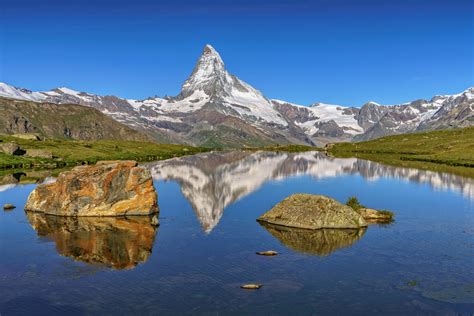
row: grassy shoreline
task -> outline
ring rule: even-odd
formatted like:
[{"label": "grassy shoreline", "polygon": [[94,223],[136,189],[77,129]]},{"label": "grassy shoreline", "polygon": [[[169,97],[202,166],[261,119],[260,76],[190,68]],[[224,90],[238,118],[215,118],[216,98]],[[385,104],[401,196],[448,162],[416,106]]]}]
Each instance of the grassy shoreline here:
[{"label": "grassy shoreline", "polygon": [[133,141],[119,141],[111,140],[91,141],[63,140],[55,139],[40,141],[22,139],[10,136],[0,135],[1,143],[15,142],[23,149],[39,149],[48,151],[52,153],[53,158],[37,158],[12,155],[0,153],[0,169],[23,169],[46,168],[58,168],[83,164],[93,164],[100,160],[127,160],[148,161],[159,160],[189,155],[211,150],[206,148],[181,145],[163,144],[158,144],[149,142]]},{"label": "grassy shoreline", "polygon": [[[467,128],[390,136],[369,141],[357,143],[336,143],[326,150],[330,155],[343,158],[354,157],[373,161],[393,166],[429,170],[436,172],[446,172],[463,176],[474,178],[474,127]],[[8,170],[23,169],[23,170],[64,168],[84,164],[93,164],[100,160],[136,160],[140,162],[153,161],[210,151],[213,148],[208,148],[137,141],[118,141],[112,140],[88,141],[52,139],[42,141],[23,139],[6,135],[0,135],[0,143],[16,142],[22,149],[40,149],[49,151],[53,154],[53,159],[9,155],[4,153],[0,153],[0,170]],[[243,150],[256,151],[294,152],[321,151],[321,148],[302,145],[276,145],[264,147],[247,148]]]},{"label": "grassy shoreline", "polygon": [[311,146],[294,144],[289,144],[287,145],[277,145],[260,147],[250,148],[244,148],[244,150],[257,151],[265,151],[284,152],[298,152],[319,151],[323,151],[323,149],[319,147],[315,147]]},{"label": "grassy shoreline", "polygon": [[383,163],[388,165],[427,170],[438,172],[446,172],[474,178],[474,127],[467,127],[467,128],[398,135],[385,137],[369,141],[357,143],[338,143],[333,145],[327,150],[332,156],[344,158],[354,157],[373,161]]}]

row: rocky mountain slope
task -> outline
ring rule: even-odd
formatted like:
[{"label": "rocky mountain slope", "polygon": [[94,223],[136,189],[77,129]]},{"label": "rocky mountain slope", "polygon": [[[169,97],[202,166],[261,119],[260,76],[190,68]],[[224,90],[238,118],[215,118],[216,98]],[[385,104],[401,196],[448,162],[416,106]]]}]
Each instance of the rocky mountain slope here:
[{"label": "rocky mountain slope", "polygon": [[329,142],[373,139],[381,136],[427,130],[474,125],[474,87],[459,94],[448,96],[436,96],[429,100],[418,100],[404,104],[388,106],[380,105],[374,102],[368,102],[359,108],[317,103],[310,106],[303,106],[284,101],[268,99],[259,91],[227,71],[220,55],[212,46],[206,44],[189,78],[185,81],[179,94],[175,97],[153,97],[143,100],[124,99],[114,96],[101,96],[64,88],[59,88],[43,92],[34,92],[0,83],[0,96],[31,101],[63,104],[72,103],[93,107],[105,114],[135,129],[146,133],[158,141],[198,145],[235,147],[268,145],[276,143],[323,144]]},{"label": "rocky mountain slope", "polygon": [[6,134],[27,133],[34,133],[51,138],[68,138],[82,140],[99,140],[103,139],[122,140],[150,140],[147,136],[129,127],[124,125],[105,115],[96,109],[84,106],[69,104],[40,103],[20,100],[16,100],[0,97],[0,133]]}]

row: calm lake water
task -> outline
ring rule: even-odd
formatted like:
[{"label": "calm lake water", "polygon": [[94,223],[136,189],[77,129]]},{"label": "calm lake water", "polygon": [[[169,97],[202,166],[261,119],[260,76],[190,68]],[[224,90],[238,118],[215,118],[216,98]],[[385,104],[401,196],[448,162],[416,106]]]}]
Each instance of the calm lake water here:
[{"label": "calm lake water", "polygon": [[[364,160],[328,158],[319,153],[232,153],[210,153],[149,164],[158,193],[161,226],[154,228],[148,218],[113,219],[72,219],[24,213],[23,206],[35,184],[5,184],[0,187],[0,204],[13,203],[18,208],[0,213],[0,315],[33,314],[170,314],[360,314],[427,314],[432,315],[473,314],[474,308],[474,180],[453,175],[385,166]],[[284,230],[261,226],[255,219],[285,197],[296,192],[323,194],[345,202],[349,196],[357,196],[365,206],[395,211],[396,221],[389,225],[372,225],[362,231],[306,231]],[[253,291],[239,289],[243,283],[263,283],[263,288]],[[275,250],[281,254],[274,257],[257,256],[254,251]]]}]

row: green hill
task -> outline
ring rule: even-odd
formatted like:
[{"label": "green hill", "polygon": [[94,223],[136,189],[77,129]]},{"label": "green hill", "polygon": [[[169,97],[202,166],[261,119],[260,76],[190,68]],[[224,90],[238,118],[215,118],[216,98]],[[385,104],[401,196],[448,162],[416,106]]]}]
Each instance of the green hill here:
[{"label": "green hill", "polygon": [[470,177],[474,177],[474,126],[461,129],[456,129],[390,136],[384,137],[370,141],[355,143],[339,143],[331,145],[328,151],[335,156],[340,157],[357,157],[398,166],[412,167],[429,170],[450,172]]},{"label": "green hill", "polygon": [[32,133],[37,134],[47,138],[62,139],[93,140],[102,140],[106,139],[117,140],[140,141],[150,140],[149,137],[105,115],[96,109],[80,105],[68,104],[36,103],[38,102],[16,100],[0,97],[0,134]]}]

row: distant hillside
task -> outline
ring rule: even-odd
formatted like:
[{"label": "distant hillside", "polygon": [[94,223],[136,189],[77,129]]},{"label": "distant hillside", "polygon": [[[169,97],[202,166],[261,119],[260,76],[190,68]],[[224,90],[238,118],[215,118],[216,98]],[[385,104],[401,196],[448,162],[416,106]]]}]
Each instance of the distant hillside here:
[{"label": "distant hillside", "polygon": [[468,127],[466,128],[435,131],[382,137],[374,140],[356,143],[338,143],[331,146],[329,150],[333,155],[341,157],[358,157],[385,163],[438,171],[447,171],[467,176],[474,177],[474,127]]},{"label": "distant hillside", "polygon": [[35,133],[43,136],[47,138],[52,138],[86,140],[102,140],[106,139],[115,140],[119,140],[142,141],[149,140],[149,137],[118,122],[108,116],[93,108],[79,105],[65,104],[39,103],[30,101],[16,100],[0,97],[0,133],[4,134],[27,133]]}]

